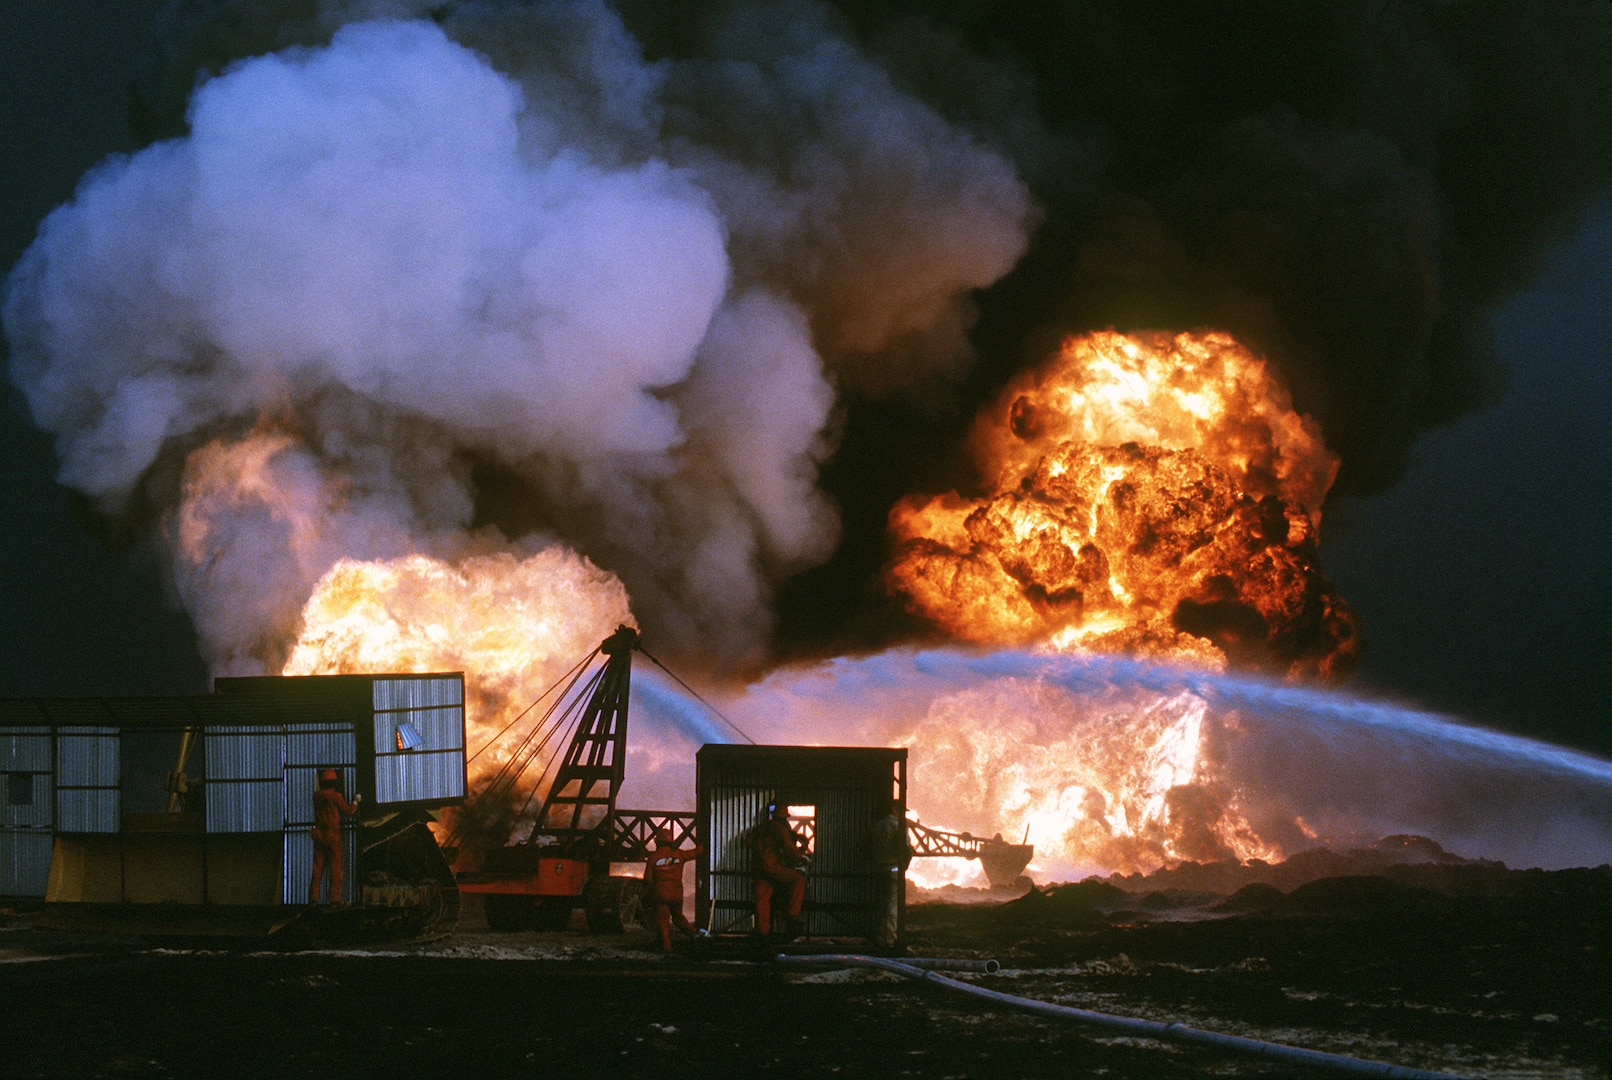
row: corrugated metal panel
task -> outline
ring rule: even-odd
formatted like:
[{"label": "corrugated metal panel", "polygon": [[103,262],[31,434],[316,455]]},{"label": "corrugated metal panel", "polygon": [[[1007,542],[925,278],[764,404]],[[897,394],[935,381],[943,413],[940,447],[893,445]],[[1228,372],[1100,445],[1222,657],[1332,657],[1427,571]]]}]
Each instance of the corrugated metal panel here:
[{"label": "corrugated metal panel", "polygon": [[20,773],[29,778],[31,785],[31,802],[13,805],[10,801],[8,785],[0,785],[0,829],[21,828],[50,828],[53,822],[54,793],[51,775],[47,772]]},{"label": "corrugated metal panel", "polygon": [[461,750],[430,752],[422,750],[376,756],[375,762],[375,796],[378,804],[459,799],[464,796],[464,758]]},{"label": "corrugated metal panel", "polygon": [[286,739],[281,730],[239,726],[212,726],[203,730],[206,761],[206,775],[210,781],[258,780],[279,779],[285,765]]},{"label": "corrugated metal panel", "polygon": [[411,723],[423,739],[422,750],[462,749],[464,727],[462,706],[445,706],[433,708],[414,709],[377,714],[374,719],[375,749],[378,754],[398,751],[396,736],[397,724],[404,722]]},{"label": "corrugated metal panel", "polygon": [[78,788],[70,789],[57,787],[55,831],[63,833],[115,833],[119,831],[120,791],[116,788]]},{"label": "corrugated metal panel", "polygon": [[303,766],[352,766],[356,761],[356,739],[353,727],[338,725],[299,725],[288,725],[286,739],[285,761],[286,767]]},{"label": "corrugated metal panel", "polygon": [[0,772],[52,772],[50,728],[42,727],[0,729]]},{"label": "corrugated metal panel", "polygon": [[[305,828],[313,824],[313,796],[318,787],[318,776],[323,767],[288,767],[285,773],[283,815],[283,821],[286,828],[297,826]],[[340,785],[342,792],[350,798],[354,790],[355,770],[351,765],[340,768]]]},{"label": "corrugated metal panel", "polygon": [[216,833],[274,832],[283,829],[283,779],[287,740],[281,729],[234,725],[217,725],[204,728],[203,738],[207,776],[205,800],[207,832]]},{"label": "corrugated metal panel", "polygon": [[[378,804],[451,801],[464,798],[464,719],[462,675],[378,677],[373,684],[375,771],[375,796]],[[400,751],[397,725],[407,721],[422,738],[418,749]]]},{"label": "corrugated metal panel", "polygon": [[47,831],[0,830],[0,896],[31,897],[43,897],[46,892],[53,846],[53,836]]},{"label": "corrugated metal panel", "polygon": [[711,930],[716,933],[754,928],[754,854],[748,843],[751,833],[767,819],[767,806],[776,798],[776,789],[757,785],[747,786],[725,785],[709,787],[710,822],[705,839],[710,867]]},{"label": "corrugated metal panel", "polygon": [[72,727],[59,729],[57,734],[56,757],[57,782],[59,786],[116,787],[119,783],[119,742],[117,729],[110,727]]},{"label": "corrugated metal panel", "polygon": [[55,749],[56,778],[55,827],[57,831],[69,833],[116,833],[119,827],[120,797],[119,740],[116,728],[101,726],[75,726],[58,728]]},{"label": "corrugated metal panel", "polygon": [[875,819],[872,809],[872,794],[864,787],[818,789],[816,793],[817,825],[815,852],[808,880],[809,913],[807,931],[812,935],[872,935],[873,867],[871,836]]},{"label": "corrugated metal panel", "polygon": [[277,777],[271,780],[208,781],[205,798],[207,832],[214,833],[276,832],[284,827],[283,812],[283,781]]},{"label": "corrugated metal panel", "polygon": [[[312,837],[306,828],[288,829],[285,833],[283,899],[284,904],[307,904],[313,861]],[[343,831],[344,875],[341,899],[350,904],[354,902],[360,871],[357,861],[358,856],[356,831],[350,828]]]},{"label": "corrugated metal panel", "polygon": [[372,689],[373,708],[377,711],[464,704],[462,676],[425,675],[375,677]]}]

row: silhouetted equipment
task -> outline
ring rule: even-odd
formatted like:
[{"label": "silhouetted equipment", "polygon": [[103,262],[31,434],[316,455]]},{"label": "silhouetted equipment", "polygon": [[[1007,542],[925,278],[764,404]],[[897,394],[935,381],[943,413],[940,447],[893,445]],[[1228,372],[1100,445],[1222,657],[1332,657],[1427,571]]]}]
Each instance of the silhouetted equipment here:
[{"label": "silhouetted equipment", "polygon": [[[506,762],[466,811],[449,844],[456,845],[477,834],[508,835],[531,801],[515,809],[512,799],[524,774],[541,759],[541,751],[563,731],[574,726],[527,838],[484,850],[481,868],[458,874],[462,891],[483,894],[488,925],[499,930],[564,928],[576,908],[583,908],[590,930],[615,933],[636,924],[642,884],[639,878],[610,875],[611,863],[642,863],[648,856],[656,828],[669,828],[677,845],[692,837],[694,814],[687,812],[619,809],[616,802],[625,772],[632,653],[639,647],[638,631],[622,625],[583,662],[540,722],[512,749]],[[540,776],[531,797],[542,789]]]},{"label": "silhouetted equipment", "polygon": [[959,857],[979,861],[993,890],[1015,887],[1034,855],[1034,846],[1028,843],[1014,844],[1004,840],[1000,834],[988,839],[974,836],[968,832],[952,833],[931,828],[909,819],[907,823],[909,840],[914,857]]}]

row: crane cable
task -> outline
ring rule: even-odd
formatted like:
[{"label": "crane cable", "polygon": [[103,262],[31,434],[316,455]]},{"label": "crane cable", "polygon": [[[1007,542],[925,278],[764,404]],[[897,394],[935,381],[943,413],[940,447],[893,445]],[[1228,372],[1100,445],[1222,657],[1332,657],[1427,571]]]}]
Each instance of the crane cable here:
[{"label": "crane cable", "polygon": [[638,650],[650,660],[683,689],[703,705],[749,744],[755,745],[755,741],[683,680],[639,644]]},{"label": "crane cable", "polygon": [[[472,756],[471,761],[497,742],[518,722],[564,682],[565,688],[549,707],[530,732],[523,737],[475,800],[467,805],[445,843],[451,845],[459,838],[464,826],[475,814],[476,808],[496,794],[501,795],[511,790],[531,764],[559,731],[566,727],[568,717],[574,722],[579,702],[587,696],[571,694],[585,669],[600,653],[596,648],[558,680]],[[588,687],[590,691],[602,676],[603,668],[594,675]],[[555,711],[568,701],[569,703],[554,723]]]}]

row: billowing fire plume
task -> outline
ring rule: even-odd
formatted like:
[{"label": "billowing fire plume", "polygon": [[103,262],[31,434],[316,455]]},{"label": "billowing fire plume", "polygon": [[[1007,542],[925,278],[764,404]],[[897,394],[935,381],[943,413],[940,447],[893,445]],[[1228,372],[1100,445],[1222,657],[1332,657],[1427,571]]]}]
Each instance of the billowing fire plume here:
[{"label": "billowing fire plume", "polygon": [[[319,581],[303,612],[303,629],[282,673],[289,675],[355,673],[382,671],[460,671],[465,673],[467,745],[474,756],[468,781],[473,796],[505,765],[517,740],[498,738],[538,696],[620,624],[632,621],[624,588],[616,579],[564,548],[550,547],[522,559],[506,552],[466,557],[454,563],[422,555],[372,561],[341,559]],[[537,778],[528,776],[509,795],[518,802],[526,800]],[[477,838],[497,846],[503,834]]]},{"label": "billowing fire plume", "polygon": [[[1220,774],[1220,749],[1237,722],[1210,710],[1207,700],[1187,689],[1081,696],[1046,683],[1007,678],[935,698],[922,721],[896,737],[911,748],[915,810],[933,822],[984,821],[1019,831],[1037,846],[1038,869],[1070,872],[1151,870],[1180,860],[1279,859],[1285,854],[1281,845],[1259,835],[1244,814],[1239,787]],[[963,867],[918,866],[915,878],[926,886],[957,879]]]},{"label": "billowing fire plume", "polygon": [[1338,467],[1313,421],[1299,414],[1261,361],[1224,333],[1130,336],[1107,331],[1071,339],[1048,365],[1013,382],[978,422],[972,441],[987,491],[981,498],[912,496],[894,507],[890,524],[897,546],[888,581],[914,611],[963,641],[1131,653],[1196,664],[1333,675],[1346,668],[1357,644],[1352,614],[1321,577],[1315,556],[1320,507]]}]

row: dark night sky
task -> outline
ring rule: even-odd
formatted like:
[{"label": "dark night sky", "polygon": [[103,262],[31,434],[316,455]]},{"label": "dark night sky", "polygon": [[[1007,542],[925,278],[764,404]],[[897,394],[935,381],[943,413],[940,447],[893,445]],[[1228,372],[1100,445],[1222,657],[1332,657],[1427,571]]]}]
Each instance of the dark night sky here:
[{"label": "dark night sky", "polygon": [[[1612,756],[1612,710],[1605,687],[1612,642],[1612,577],[1607,571],[1612,503],[1612,205],[1612,191],[1595,203],[1572,237],[1552,249],[1534,283],[1491,314],[1510,386],[1496,405],[1420,437],[1405,476],[1388,491],[1363,499],[1336,499],[1328,506],[1321,553],[1327,574],[1363,617],[1369,647],[1354,685],[1365,690]],[[28,424],[18,395],[8,389],[0,424],[6,512],[0,542],[6,573],[0,592],[0,694],[128,693],[203,689],[206,679],[187,621],[167,604],[156,565],[55,483],[50,441]],[[4,204],[0,211],[0,263],[14,264],[45,212],[70,197],[78,177],[108,153],[131,149],[127,111],[131,70],[143,52],[156,3],[148,0],[112,4],[75,0],[39,6],[10,0],[0,61]]]}]

